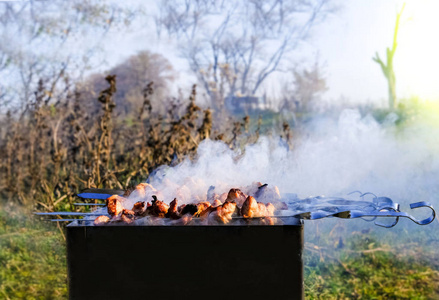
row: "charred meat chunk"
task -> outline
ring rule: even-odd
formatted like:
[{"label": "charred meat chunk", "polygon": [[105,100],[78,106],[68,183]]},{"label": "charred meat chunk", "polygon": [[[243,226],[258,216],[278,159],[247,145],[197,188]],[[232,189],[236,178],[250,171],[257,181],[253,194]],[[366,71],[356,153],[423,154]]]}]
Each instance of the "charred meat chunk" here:
[{"label": "charred meat chunk", "polygon": [[206,202],[201,202],[197,204],[196,203],[197,209],[197,213],[196,211],[195,216],[200,216],[204,211],[208,209],[211,205],[210,203],[205,201]]},{"label": "charred meat chunk", "polygon": [[228,194],[227,197],[226,201],[236,202],[238,206],[242,206],[245,201],[247,197],[241,190],[237,189],[231,189]]},{"label": "charred meat chunk", "polygon": [[215,208],[213,208],[213,211],[209,214],[208,219],[208,223],[211,224],[227,224],[231,221],[234,214],[236,214],[237,208],[237,206],[235,202],[227,201],[221,206],[219,206]]},{"label": "charred meat chunk", "polygon": [[137,217],[142,217],[146,215],[147,213],[146,208],[146,202],[142,201],[139,201],[135,203],[132,209],[132,210]]},{"label": "charred meat chunk", "polygon": [[152,201],[152,205],[149,207],[147,209],[150,215],[162,218],[164,218],[168,211],[169,207],[169,206],[162,201],[159,200],[158,201],[156,196],[153,196],[154,200]]},{"label": "charred meat chunk", "polygon": [[198,209],[197,205],[193,204],[188,204],[183,207],[182,208],[180,213],[183,215],[190,214],[191,216],[195,215],[198,211]]},{"label": "charred meat chunk", "polygon": [[99,226],[107,224],[109,221],[110,223],[110,218],[108,216],[102,215],[100,216],[99,216],[95,219],[93,223],[95,226]]},{"label": "charred meat chunk", "polygon": [[123,223],[130,224],[134,222],[135,218],[135,213],[133,211],[125,209],[123,209],[122,213],[120,217],[120,218]]},{"label": "charred meat chunk", "polygon": [[165,216],[166,217],[172,219],[179,219],[181,216],[179,212],[178,211],[178,202],[177,198],[174,198],[173,202],[172,200],[171,202],[168,210]]},{"label": "charred meat chunk", "polygon": [[249,195],[243,204],[241,210],[241,215],[245,218],[252,218],[258,216],[259,212],[259,206],[255,198]]},{"label": "charred meat chunk", "polygon": [[123,208],[122,203],[121,203],[124,199],[124,198],[117,195],[114,195],[106,199],[107,210],[109,215],[112,216],[117,216],[122,212]]}]

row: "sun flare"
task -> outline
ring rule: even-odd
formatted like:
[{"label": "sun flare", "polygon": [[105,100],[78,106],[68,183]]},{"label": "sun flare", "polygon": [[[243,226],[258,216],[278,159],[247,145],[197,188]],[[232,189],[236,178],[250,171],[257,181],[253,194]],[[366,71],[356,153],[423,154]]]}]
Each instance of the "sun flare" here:
[{"label": "sun flare", "polygon": [[398,89],[401,95],[408,96],[417,96],[422,99],[435,100],[439,100],[439,76],[438,72],[439,68],[439,1],[433,0],[413,0],[411,1],[406,1],[406,6],[401,18],[401,22],[398,37],[398,46],[395,56],[395,70],[398,82],[397,83]]}]

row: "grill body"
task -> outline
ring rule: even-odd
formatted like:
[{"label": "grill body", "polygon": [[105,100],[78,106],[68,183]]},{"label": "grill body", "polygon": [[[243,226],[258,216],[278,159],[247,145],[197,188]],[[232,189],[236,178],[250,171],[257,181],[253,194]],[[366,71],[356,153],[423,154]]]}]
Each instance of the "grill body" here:
[{"label": "grill body", "polygon": [[303,278],[303,225],[298,219],[293,225],[273,226],[101,226],[82,226],[74,222],[67,226],[67,249],[70,299],[253,299],[304,299]]}]

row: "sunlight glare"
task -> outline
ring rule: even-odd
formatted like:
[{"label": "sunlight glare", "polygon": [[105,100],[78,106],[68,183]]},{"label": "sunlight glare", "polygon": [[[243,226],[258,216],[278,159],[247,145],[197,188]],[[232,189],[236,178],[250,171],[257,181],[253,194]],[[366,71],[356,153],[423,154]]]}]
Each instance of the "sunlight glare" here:
[{"label": "sunlight glare", "polygon": [[435,100],[439,100],[439,77],[438,73],[439,67],[439,1],[433,0],[414,0],[410,1],[401,1],[401,3],[406,2],[405,9],[401,17],[398,38],[398,45],[395,56],[395,70],[397,81],[397,86],[401,96],[417,96],[422,99]]}]

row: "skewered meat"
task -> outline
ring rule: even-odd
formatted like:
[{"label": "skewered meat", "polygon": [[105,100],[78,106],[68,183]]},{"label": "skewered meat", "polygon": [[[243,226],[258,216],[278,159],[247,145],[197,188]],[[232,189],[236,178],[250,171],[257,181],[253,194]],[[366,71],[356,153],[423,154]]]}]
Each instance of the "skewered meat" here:
[{"label": "skewered meat", "polygon": [[238,215],[237,206],[237,205],[235,202],[227,201],[221,206],[221,209],[222,215],[230,219],[231,219],[233,215]]},{"label": "skewered meat", "polygon": [[135,213],[133,211],[125,209],[124,208],[120,217],[120,220],[125,223],[128,224],[130,224],[134,222],[135,218]]},{"label": "skewered meat", "polygon": [[208,219],[208,223],[213,225],[214,224],[228,224],[232,219],[232,215],[236,214],[237,208],[237,206],[235,202],[227,201],[222,205],[212,209],[214,210],[209,214]]},{"label": "skewered meat", "polygon": [[194,215],[198,212],[198,208],[197,205],[193,204],[188,204],[183,206],[181,210],[181,215],[185,215],[188,214],[192,216]]},{"label": "skewered meat", "polygon": [[228,194],[227,197],[227,201],[236,202],[238,206],[242,206],[247,197],[241,190],[237,189],[231,189]]},{"label": "skewered meat", "polygon": [[112,216],[117,216],[122,212],[123,208],[122,203],[121,203],[124,199],[124,198],[117,195],[114,195],[106,199],[107,210],[109,215]]},{"label": "skewered meat", "polygon": [[180,213],[179,213],[177,208],[178,204],[178,202],[177,198],[174,198],[173,202],[172,200],[171,202],[168,210],[165,216],[168,218],[173,219],[178,219],[181,217]]},{"label": "skewered meat", "polygon": [[197,204],[197,213],[196,211],[195,216],[199,216],[207,209],[212,205],[210,203],[205,201],[206,202],[201,202]]},{"label": "skewered meat", "polygon": [[156,196],[153,196],[154,200],[152,201],[152,205],[149,207],[147,209],[152,216],[161,217],[159,218],[164,218],[167,212],[168,212],[169,206],[162,201],[159,200],[158,201]]},{"label": "skewered meat", "polygon": [[[242,216],[247,219],[246,224],[263,225],[272,225],[279,220],[273,215],[276,209],[283,208],[286,204],[279,201],[272,203],[266,203],[258,202],[253,196],[248,196],[239,189],[234,188],[223,194],[220,199],[216,198],[211,202],[199,200],[196,204],[184,204],[179,207],[177,197],[168,205],[162,201],[158,200],[157,195],[150,195],[153,199],[151,203],[144,201],[139,201],[133,204],[132,210],[122,208],[129,205],[125,198],[116,195],[112,196],[107,199],[107,209],[111,219],[106,216],[99,216],[95,221],[95,225],[102,225],[109,222],[114,223],[122,222],[127,224],[131,224],[137,219],[148,215],[157,218],[150,218],[144,222],[165,225],[167,221],[162,219],[165,218],[172,220],[172,224],[183,225],[191,223],[193,217],[199,218],[205,224],[227,224],[231,222],[234,216]],[[278,191],[276,187],[268,188],[268,185],[262,185],[259,183],[254,183],[246,189],[257,188],[256,195],[261,199],[270,199],[277,198]],[[145,183],[137,186],[136,191],[157,192],[151,185]],[[217,197],[213,192],[214,188],[212,186],[208,192]],[[198,197],[191,196],[192,201]],[[221,198],[226,200],[222,205]],[[183,186],[180,191],[188,188]]]},{"label": "skewered meat", "polygon": [[139,201],[134,204],[132,211],[134,212],[135,216],[139,217],[146,216],[147,213],[146,208],[146,202],[142,201]]},{"label": "skewered meat", "polygon": [[102,215],[100,216],[99,216],[95,219],[93,223],[94,223],[95,226],[98,226],[107,224],[110,220],[110,218],[108,216]]},{"label": "skewered meat", "polygon": [[259,206],[255,198],[249,195],[243,204],[241,209],[241,213],[244,218],[252,218],[258,216],[259,208]]}]

